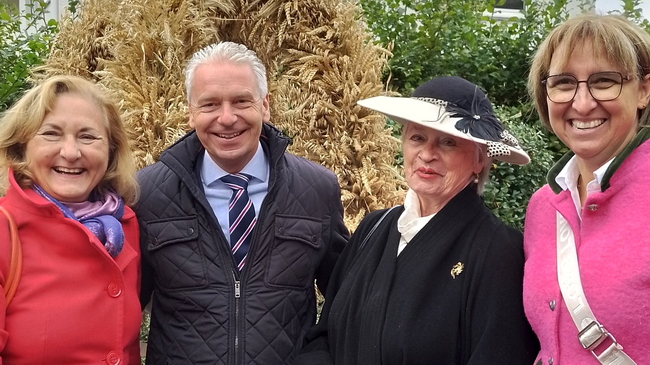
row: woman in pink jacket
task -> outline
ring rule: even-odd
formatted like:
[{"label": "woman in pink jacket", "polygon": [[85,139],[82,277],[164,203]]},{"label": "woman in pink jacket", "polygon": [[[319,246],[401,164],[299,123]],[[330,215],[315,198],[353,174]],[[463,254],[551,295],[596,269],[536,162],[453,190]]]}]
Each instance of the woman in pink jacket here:
[{"label": "woman in pink jacket", "polygon": [[542,122],[555,133],[570,150],[548,173],[548,183],[533,195],[528,207],[524,232],[525,255],[524,302],[527,317],[540,340],[541,350],[535,364],[561,365],[588,364],[650,364],[650,213],[650,146],[649,113],[650,87],[650,36],[639,27],[619,16],[607,15],[583,15],[567,21],[551,32],[534,57],[529,78],[529,87]]},{"label": "woman in pink jacket", "polygon": [[[6,296],[0,296],[0,364],[139,364],[139,330],[141,315],[139,300],[140,271],[139,232],[134,213],[127,205],[135,201],[138,189],[134,177],[134,165],[126,134],[116,107],[96,84],[75,76],[56,76],[31,89],[4,115],[0,124],[0,163],[3,167],[0,178],[1,190],[5,194],[0,203],[15,218],[22,251],[22,270],[13,299],[8,303]],[[0,284],[4,289],[10,268],[9,224],[5,216],[0,213]]]}]

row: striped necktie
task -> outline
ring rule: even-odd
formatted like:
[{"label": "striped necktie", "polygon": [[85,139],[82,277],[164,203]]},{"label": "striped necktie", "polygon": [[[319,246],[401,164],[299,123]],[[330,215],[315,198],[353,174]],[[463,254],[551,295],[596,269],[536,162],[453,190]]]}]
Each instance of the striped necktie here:
[{"label": "striped necktie", "polygon": [[245,263],[250,241],[252,231],[256,223],[255,210],[253,204],[248,195],[247,190],[248,184],[251,177],[245,174],[230,174],[220,178],[232,191],[232,195],[229,202],[229,226],[230,242],[232,253],[238,268],[241,271]]}]

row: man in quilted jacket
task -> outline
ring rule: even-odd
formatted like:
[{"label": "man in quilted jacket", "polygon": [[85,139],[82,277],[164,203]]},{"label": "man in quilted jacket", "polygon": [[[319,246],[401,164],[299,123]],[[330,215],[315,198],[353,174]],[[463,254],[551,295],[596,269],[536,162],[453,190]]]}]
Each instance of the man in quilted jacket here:
[{"label": "man in quilted jacket", "polygon": [[348,232],[343,223],[340,190],[336,176],[326,168],[285,152],[290,140],[270,124],[269,101],[265,68],[254,52],[239,44],[227,42],[209,45],[193,55],[185,71],[191,131],[161,154],[159,161],[139,171],[141,197],[136,209],[140,227],[143,262],[141,302],[143,307],[152,300],[152,314],[146,364],[289,364],[302,343],[305,332],[316,320],[315,280],[320,290],[325,290],[331,272],[348,238]]}]

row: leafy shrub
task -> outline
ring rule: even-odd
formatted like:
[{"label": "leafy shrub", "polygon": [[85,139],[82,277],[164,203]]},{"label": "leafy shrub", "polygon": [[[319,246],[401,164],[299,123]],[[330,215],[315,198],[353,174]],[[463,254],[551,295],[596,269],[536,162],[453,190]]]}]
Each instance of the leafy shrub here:
[{"label": "leafy shrub", "polygon": [[[435,76],[454,75],[463,77],[482,87],[489,95],[494,105],[521,106],[528,102],[526,84],[530,61],[542,40],[550,30],[568,18],[567,0],[546,1],[534,0],[524,0],[524,10],[521,17],[515,17],[505,20],[497,20],[495,9],[505,0],[360,0],[362,9],[369,28],[378,44],[388,47],[393,52],[385,78],[400,93],[407,95],[420,84]],[[642,17],[641,0],[620,0],[622,11],[618,12],[649,30],[650,23]],[[536,123],[535,113],[525,113],[521,115],[528,123]],[[586,6],[589,1],[583,1],[582,6]]]},{"label": "leafy shrub", "polygon": [[418,85],[434,76],[455,75],[463,77],[481,86],[490,96],[496,105],[519,106],[526,98],[526,78],[530,58],[548,30],[566,18],[568,14],[563,10],[566,0],[557,1],[543,7],[532,0],[525,0],[526,10],[522,18],[514,17],[506,21],[496,20],[492,15],[497,1],[473,0],[361,0],[367,22],[378,43],[392,48],[393,56],[389,61],[389,76],[391,83],[400,93],[407,94]]},{"label": "leafy shrub", "polygon": [[13,6],[0,3],[0,73],[3,77],[0,81],[0,111],[7,110],[30,86],[28,79],[30,69],[35,66],[41,64],[48,54],[58,27],[58,21],[46,19],[48,0],[35,0],[27,3],[27,9],[21,13]]},{"label": "leafy shrub", "polygon": [[[520,143],[531,157],[531,162],[524,167],[496,161],[490,173],[490,181],[486,184],[484,192],[484,199],[488,207],[505,222],[518,229],[522,228],[527,203],[533,193],[546,182],[546,174],[556,159],[552,148],[548,148],[550,142],[562,145],[555,136],[535,125],[530,125],[523,120],[521,110],[516,107],[497,107],[495,112],[511,134],[517,137]],[[560,152],[565,152],[566,148],[562,147]]]}]

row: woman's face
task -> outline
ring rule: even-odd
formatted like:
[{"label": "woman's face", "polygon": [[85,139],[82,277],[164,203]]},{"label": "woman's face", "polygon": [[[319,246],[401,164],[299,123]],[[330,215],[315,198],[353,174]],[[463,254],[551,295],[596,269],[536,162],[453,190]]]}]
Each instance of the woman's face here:
[{"label": "woman's face", "polygon": [[67,93],[58,96],[54,108],[44,119],[38,131],[27,143],[25,157],[34,182],[41,186],[49,195],[62,202],[82,202],[87,200],[90,193],[98,184],[104,176],[108,166],[109,154],[109,146],[108,135],[105,118],[98,106],[82,96]]},{"label": "woman's face", "polygon": [[637,110],[645,106],[650,95],[650,82],[647,77],[640,81],[634,72],[626,71],[609,62],[602,54],[594,53],[591,42],[584,42],[583,45],[572,50],[565,67],[560,67],[561,62],[565,57],[566,47],[559,46],[551,60],[549,74],[554,75],[563,74],[572,75],[579,81],[585,80],[594,73],[606,71],[616,71],[626,76],[632,77],[630,81],[624,81],[620,96],[611,101],[597,101],[590,94],[586,83],[579,83],[577,93],[572,101],[564,103],[554,103],[548,99],[549,119],[552,130],[576,155],[581,163],[593,171],[617,155],[635,135],[638,127]]},{"label": "woman's face", "polygon": [[413,123],[407,123],[404,128],[403,138],[404,171],[407,184],[418,195],[421,207],[421,214],[425,216],[439,211],[443,206],[472,181],[481,170],[483,165],[483,159],[476,143],[465,139],[456,137]]}]

